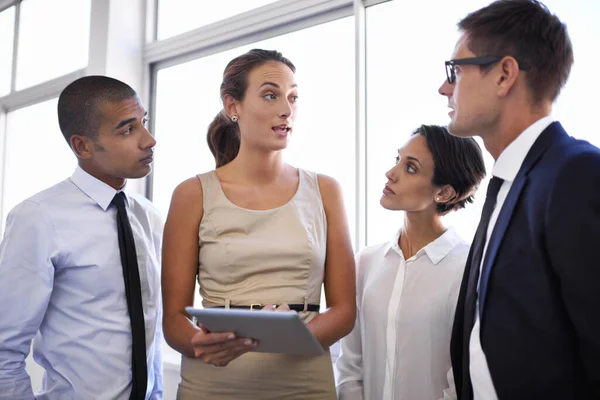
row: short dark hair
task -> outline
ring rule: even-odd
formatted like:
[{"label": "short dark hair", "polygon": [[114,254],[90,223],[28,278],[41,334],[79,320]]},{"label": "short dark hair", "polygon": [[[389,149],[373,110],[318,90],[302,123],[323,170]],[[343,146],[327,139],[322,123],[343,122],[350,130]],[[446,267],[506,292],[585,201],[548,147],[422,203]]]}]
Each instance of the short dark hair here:
[{"label": "short dark hair", "polygon": [[137,96],[136,92],[128,85],[116,79],[105,76],[85,76],[70,83],[60,94],[57,109],[60,128],[68,144],[72,135],[80,135],[95,139],[98,134],[100,126],[100,106],[106,102],[117,102]]},{"label": "short dark hair", "polygon": [[457,24],[459,29],[468,35],[467,47],[478,56],[511,56],[530,67],[529,71],[525,73],[525,80],[532,94],[533,105],[537,105],[544,100],[556,100],[569,75],[574,59],[572,45],[566,25],[543,4],[536,0],[497,0],[489,5],[469,14]]},{"label": "short dark hair", "polygon": [[432,180],[433,185],[442,187],[449,184],[455,191],[457,196],[449,202],[437,204],[436,210],[438,214],[444,215],[451,211],[464,208],[467,203],[473,203],[473,195],[482,180],[487,175],[481,149],[473,138],[462,138],[451,135],[445,127],[434,125],[422,125],[414,131],[411,135],[419,135],[425,138],[428,147],[432,155],[434,163],[434,172]]},{"label": "short dark hair", "polygon": [[[282,63],[288,67],[295,73],[296,69],[292,62],[283,56],[280,52],[273,50],[253,49],[235,58],[228,63],[223,74],[223,80],[220,87],[220,95],[222,101],[227,94],[239,101],[243,100],[248,86],[248,75],[254,68],[259,67],[268,62],[273,61]],[[217,168],[231,162],[238,154],[240,143],[240,136],[238,124],[234,123],[225,115],[224,110],[221,110],[208,127],[207,140],[208,145],[215,159]]]}]

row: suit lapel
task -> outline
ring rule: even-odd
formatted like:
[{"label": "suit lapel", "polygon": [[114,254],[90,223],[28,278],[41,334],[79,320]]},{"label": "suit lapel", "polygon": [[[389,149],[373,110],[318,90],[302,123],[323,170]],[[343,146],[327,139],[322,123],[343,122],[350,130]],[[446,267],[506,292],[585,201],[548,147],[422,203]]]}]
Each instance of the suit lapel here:
[{"label": "suit lapel", "polygon": [[479,286],[480,296],[481,318],[483,321],[485,302],[487,294],[488,284],[497,255],[507,229],[509,225],[519,198],[528,180],[528,174],[551,144],[568,137],[562,126],[558,122],[554,122],[546,128],[534,143],[527,155],[512,185],[500,212],[489,241],[485,256],[482,265],[482,273]]},{"label": "suit lapel", "polygon": [[[513,215],[513,212],[521,193],[527,181],[527,177],[518,175],[513,183],[500,212],[492,233],[482,265],[482,272],[479,285],[480,298],[479,301],[479,308],[484,309],[488,283],[492,268],[497,255],[498,250],[502,242],[504,235]],[[483,312],[481,315],[483,320]]]}]

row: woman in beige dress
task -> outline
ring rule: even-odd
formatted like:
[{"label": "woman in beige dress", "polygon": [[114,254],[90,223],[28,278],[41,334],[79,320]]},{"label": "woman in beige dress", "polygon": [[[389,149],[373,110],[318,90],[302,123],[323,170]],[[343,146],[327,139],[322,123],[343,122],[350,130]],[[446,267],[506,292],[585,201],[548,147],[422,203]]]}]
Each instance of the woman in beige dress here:
[{"label": "woman in beige dress", "polygon": [[[195,281],[197,276],[204,307],[246,308],[258,304],[266,311],[295,309],[325,350],[351,331],[355,316],[355,283],[353,254],[339,184],[332,178],[293,167],[284,162],[281,154],[293,132],[298,96],[294,65],[277,51],[253,50],[232,60],[226,67],[221,86],[221,98],[224,107],[209,127],[207,139],[216,161],[216,170],[186,180],[175,189],[164,232],[163,261],[164,334],[169,345],[182,354],[181,379],[177,399],[336,399],[330,353],[313,357],[251,352],[256,345],[252,339],[231,337],[231,332],[209,332],[193,323],[183,308],[193,304]],[[323,283],[327,301],[327,310],[318,310]]]}]

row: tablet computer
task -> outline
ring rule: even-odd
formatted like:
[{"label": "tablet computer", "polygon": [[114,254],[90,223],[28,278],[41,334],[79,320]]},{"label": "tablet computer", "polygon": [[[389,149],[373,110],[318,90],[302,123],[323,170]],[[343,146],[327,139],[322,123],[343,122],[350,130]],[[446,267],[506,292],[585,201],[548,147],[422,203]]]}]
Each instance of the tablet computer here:
[{"label": "tablet computer", "polygon": [[190,307],[186,307],[186,312],[197,319],[205,327],[212,332],[234,332],[237,337],[246,337],[258,340],[258,346],[251,351],[269,353],[279,353],[295,355],[317,356],[326,352],[295,311],[283,312],[251,311],[253,310],[214,308],[197,309]]}]

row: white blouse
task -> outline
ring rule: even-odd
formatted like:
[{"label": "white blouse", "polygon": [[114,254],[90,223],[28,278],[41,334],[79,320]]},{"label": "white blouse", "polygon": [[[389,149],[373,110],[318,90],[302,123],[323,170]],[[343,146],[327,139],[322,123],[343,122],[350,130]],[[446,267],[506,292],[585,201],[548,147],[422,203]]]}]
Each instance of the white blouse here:
[{"label": "white blouse", "polygon": [[462,242],[453,229],[448,229],[443,235],[420,250],[406,261],[398,244],[400,230],[391,242],[365,248],[357,256],[357,320],[354,330],[341,341],[341,352],[336,364],[339,376],[337,384],[338,395],[341,400],[375,399],[396,400],[431,400],[456,398],[450,359],[450,341],[455,309],[469,246]]}]

